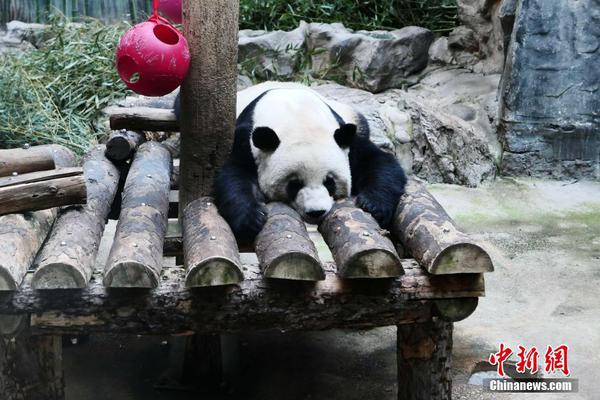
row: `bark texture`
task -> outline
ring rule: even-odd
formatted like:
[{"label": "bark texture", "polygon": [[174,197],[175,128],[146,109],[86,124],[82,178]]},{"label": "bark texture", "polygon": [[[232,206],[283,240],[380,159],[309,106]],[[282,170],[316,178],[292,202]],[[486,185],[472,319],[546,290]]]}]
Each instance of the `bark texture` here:
[{"label": "bark texture", "polygon": [[443,208],[427,190],[423,185],[411,179],[406,186],[406,191],[399,203],[393,225],[393,231],[413,257],[432,274],[479,273],[493,271],[493,264],[488,254],[467,235],[459,230],[456,225]]},{"label": "bark texture", "polygon": [[11,176],[15,173],[19,174],[37,171],[50,170],[55,168],[55,162],[51,152],[47,146],[35,146],[25,149],[20,148],[14,149],[8,149],[0,150],[0,177],[5,176]]},{"label": "bark texture", "polygon": [[453,327],[451,322],[433,321],[421,323],[398,325],[397,340],[398,386],[398,400],[450,400],[452,387],[451,376],[452,331]]},{"label": "bark texture", "polygon": [[14,293],[0,294],[0,313],[30,313],[32,329],[36,333],[90,333],[103,331],[142,334],[181,333],[191,331],[202,333],[216,333],[250,331],[268,329],[297,330],[316,330],[338,328],[368,328],[431,320],[434,311],[431,299],[477,297],[484,294],[483,279],[481,274],[464,274],[437,276],[428,274],[412,260],[402,260],[405,274],[399,278],[387,280],[345,280],[336,275],[334,264],[325,264],[326,280],[313,283],[294,283],[265,279],[257,265],[243,265],[245,279],[238,285],[207,289],[188,290],[185,286],[186,269],[177,267],[163,268],[159,286],[153,291],[126,290],[114,291],[102,286],[100,274],[95,273],[88,288],[76,291],[37,291],[32,289],[28,278],[21,289]]},{"label": "bark texture", "polygon": [[388,237],[389,233],[381,228],[372,216],[354,205],[351,200],[343,200],[336,203],[319,226],[319,230],[329,247],[338,267],[338,272],[346,278],[379,278],[396,277],[403,273],[400,261],[393,244]]},{"label": "bark texture", "polygon": [[110,107],[105,111],[109,116],[111,130],[120,130],[122,129],[134,131],[179,131],[179,124],[172,109],[165,109],[145,107],[133,107],[129,108],[117,107]]},{"label": "bark texture", "polygon": [[62,345],[60,336],[19,336],[13,339],[0,337],[0,392],[3,400],[64,400],[64,382],[62,366]]},{"label": "bark texture", "polygon": [[201,0],[183,2],[183,12],[184,34],[188,42],[191,55],[191,64],[186,78],[181,87],[181,103],[182,107],[181,126],[181,139],[180,214],[191,201],[210,194],[212,190],[213,178],[228,156],[233,142],[236,114],[236,98],[239,0]]},{"label": "bark texture", "polygon": [[91,277],[98,249],[108,215],[117,190],[119,179],[119,170],[105,156],[105,146],[101,145],[96,147],[86,155],[83,166],[87,189],[87,205],[80,207],[70,207],[62,210],[48,239],[36,260],[37,268],[33,276],[32,285],[35,289],[55,289],[82,288],[86,287]]},{"label": "bark texture", "polygon": [[312,281],[324,280],[325,276],[314,244],[309,237],[306,227],[300,215],[286,204],[274,202],[267,204],[268,216],[267,222],[256,239],[256,253],[265,277],[282,279]]},{"label": "bark texture", "polygon": [[220,215],[211,198],[203,197],[192,202],[187,206],[183,213],[182,225],[183,229],[183,242],[185,266],[187,271],[186,287],[216,286],[234,284],[242,281],[243,277],[237,244],[234,235],[226,222]]},{"label": "bark texture", "polygon": [[30,211],[42,210],[54,207],[86,203],[86,189],[83,174],[81,168],[71,168],[66,171],[62,169],[40,172],[33,172],[31,178],[27,175],[14,177],[14,183],[9,180],[13,178],[0,178],[0,215]]},{"label": "bark texture", "polygon": [[169,152],[161,145],[153,142],[146,142],[139,147],[129,171],[123,192],[121,211],[115,237],[105,269],[104,284],[109,287],[156,287],[162,266],[163,244],[167,227],[171,160]]},{"label": "bark texture", "polygon": [[52,209],[20,214],[11,214],[0,217],[0,291],[15,290],[19,287],[27,271],[31,265],[39,249],[51,228],[56,216],[56,209]]},{"label": "bark texture", "polygon": [[111,160],[119,162],[127,160],[131,158],[139,145],[145,141],[145,137],[143,133],[122,129],[111,134],[106,144],[106,157]]}]

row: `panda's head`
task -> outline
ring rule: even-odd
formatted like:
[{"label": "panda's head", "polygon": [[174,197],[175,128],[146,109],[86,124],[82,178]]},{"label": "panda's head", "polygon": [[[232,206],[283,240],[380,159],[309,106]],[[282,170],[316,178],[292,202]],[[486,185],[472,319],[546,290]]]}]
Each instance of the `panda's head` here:
[{"label": "panda's head", "polygon": [[356,134],[356,126],[352,124],[340,123],[326,103],[309,90],[278,90],[267,96],[256,105],[254,116],[255,124],[251,134],[251,147],[257,166],[258,179],[260,188],[270,201],[281,201],[292,205],[308,223],[318,223],[337,199],[350,196],[351,178],[348,154],[350,146]]}]

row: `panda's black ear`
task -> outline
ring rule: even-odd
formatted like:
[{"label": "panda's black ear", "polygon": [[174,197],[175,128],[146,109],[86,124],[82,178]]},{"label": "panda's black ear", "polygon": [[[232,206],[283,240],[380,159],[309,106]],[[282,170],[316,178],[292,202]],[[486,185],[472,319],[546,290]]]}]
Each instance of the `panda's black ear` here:
[{"label": "panda's black ear", "polygon": [[348,148],[352,143],[356,135],[357,128],[356,125],[348,123],[341,126],[336,130],[334,134],[334,138],[337,144],[342,148]]},{"label": "panda's black ear", "polygon": [[256,127],[252,133],[252,139],[253,145],[261,150],[266,151],[274,151],[280,145],[280,141],[277,135],[271,128],[265,127]]}]

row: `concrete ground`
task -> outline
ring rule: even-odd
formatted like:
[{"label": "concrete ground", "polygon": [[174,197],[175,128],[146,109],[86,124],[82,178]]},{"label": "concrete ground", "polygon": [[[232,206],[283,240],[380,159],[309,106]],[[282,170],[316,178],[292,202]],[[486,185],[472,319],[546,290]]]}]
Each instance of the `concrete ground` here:
[{"label": "concrete ground", "polygon": [[[454,399],[574,399],[600,399],[600,386],[596,381],[600,376],[600,304],[597,300],[600,280],[600,183],[580,182],[558,182],[502,179],[483,187],[472,189],[449,185],[432,185],[430,190],[462,227],[483,243],[494,259],[496,271],[486,275],[486,293],[472,317],[455,325],[453,358]],[[64,358],[68,400],[200,399],[278,399],[295,400],[340,399],[383,400],[396,399],[395,328],[389,327],[363,332],[270,333],[250,334],[241,337],[242,380],[238,394],[212,395],[191,391],[162,391],[152,388],[166,367],[168,350],[173,338],[152,337],[94,336],[79,344],[66,347]],[[543,352],[547,345],[569,344],[569,366],[572,378],[579,379],[579,392],[575,394],[497,394],[483,393],[481,386],[467,383],[476,365],[484,365],[490,353],[497,351],[500,341],[515,349],[518,344],[539,347],[541,354],[540,362],[543,369]]]}]

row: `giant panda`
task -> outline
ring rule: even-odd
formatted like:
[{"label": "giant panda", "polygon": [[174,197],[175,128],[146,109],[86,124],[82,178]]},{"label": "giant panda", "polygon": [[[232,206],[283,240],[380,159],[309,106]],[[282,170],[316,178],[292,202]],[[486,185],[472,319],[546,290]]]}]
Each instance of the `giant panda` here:
[{"label": "giant panda", "polygon": [[404,172],[393,155],[382,150],[370,141],[368,124],[365,117],[351,107],[338,102],[326,99],[308,87],[297,83],[265,82],[238,92],[236,108],[237,121],[234,140],[230,156],[216,177],[214,185],[215,203],[220,213],[229,224],[238,240],[251,243],[266,222],[265,202],[279,201],[291,204],[307,223],[318,223],[331,208],[335,200],[356,195],[356,204],[369,213],[385,228],[390,225],[397,203],[404,190],[406,179]]}]

